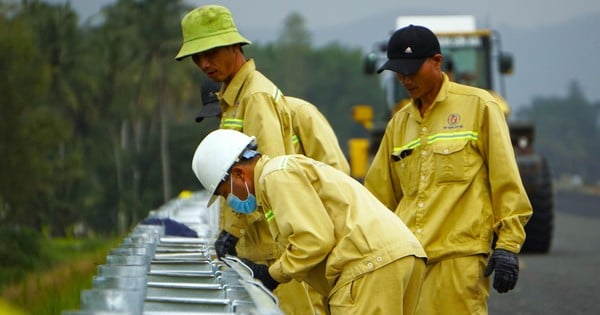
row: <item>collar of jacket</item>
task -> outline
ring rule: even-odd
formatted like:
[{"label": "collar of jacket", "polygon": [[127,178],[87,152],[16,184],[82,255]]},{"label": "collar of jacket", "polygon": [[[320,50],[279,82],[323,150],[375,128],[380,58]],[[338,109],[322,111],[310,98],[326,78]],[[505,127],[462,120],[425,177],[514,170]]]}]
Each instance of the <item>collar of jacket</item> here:
[{"label": "collar of jacket", "polygon": [[220,93],[222,96],[222,98],[227,106],[234,106],[239,92],[243,86],[246,81],[248,77],[252,72],[256,70],[255,63],[253,59],[248,59],[245,63],[240,70],[236,73],[224,92],[225,93]]},{"label": "collar of jacket", "polygon": [[[435,99],[432,104],[427,111],[431,111],[435,106],[438,103],[445,101],[447,98],[449,88],[452,83],[446,74],[442,73],[443,78],[443,82],[437,95]],[[409,111],[411,115],[417,115],[414,117],[420,117],[420,113],[417,104],[413,98],[410,104],[405,107]]]},{"label": "collar of jacket", "polygon": [[[257,198],[257,203],[260,208],[263,204],[263,195],[262,188],[261,184],[263,183],[263,172],[265,164],[272,158],[266,155],[262,155],[259,159],[255,165],[254,170],[254,183],[255,195]],[[269,209],[264,209],[267,210]]]}]

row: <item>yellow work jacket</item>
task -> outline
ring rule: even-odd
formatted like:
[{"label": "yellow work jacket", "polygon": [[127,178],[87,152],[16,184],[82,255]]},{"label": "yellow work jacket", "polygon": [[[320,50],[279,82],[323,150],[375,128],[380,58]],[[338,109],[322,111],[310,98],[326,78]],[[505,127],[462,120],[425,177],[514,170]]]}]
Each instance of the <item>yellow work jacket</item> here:
[{"label": "yellow work jacket", "polygon": [[[254,61],[250,58],[236,74],[227,87],[222,87],[218,95],[222,111],[220,129],[234,129],[250,136],[255,136],[259,151],[264,154],[275,156],[295,153],[292,138],[293,132],[292,128],[291,117],[286,105],[286,99],[278,87],[257,70]],[[283,249],[272,241],[266,223],[262,222],[262,216],[255,212],[249,215],[240,215],[235,212],[222,201],[221,206],[221,226],[230,233],[240,238],[237,246],[238,256],[258,262],[265,262],[278,258]]]},{"label": "yellow work jacket", "polygon": [[254,61],[250,58],[236,74],[225,90],[221,90],[218,95],[222,111],[220,128],[237,130],[251,136],[255,136],[261,153],[277,156],[295,152],[292,142],[293,134],[291,116],[287,108],[286,98],[276,85],[257,70]]},{"label": "yellow work jacket", "polygon": [[498,236],[497,247],[518,253],[525,238],[524,225],[532,214],[532,208],[521,181],[505,118],[494,98],[487,91],[451,82],[444,73],[444,82],[434,102],[421,117],[417,105],[413,102],[395,114],[388,124],[379,149],[366,175],[365,186],[404,221],[424,246],[431,263],[445,258],[484,253],[489,253],[493,232]]},{"label": "yellow work jacket", "polygon": [[425,252],[419,242],[402,221],[373,196],[364,186],[344,173],[325,164],[301,155],[290,155],[271,158],[262,155],[254,169],[254,182],[257,201],[269,225],[273,239],[286,250],[269,268],[269,273],[276,281],[284,283],[292,280],[305,281],[322,294],[326,296],[350,281],[359,278],[366,273],[374,271],[398,259],[411,255],[425,258]]},{"label": "yellow work jacket", "polygon": [[291,115],[294,134],[292,138],[296,153],[305,155],[315,160],[323,162],[336,168],[347,174],[350,174],[350,167],[339,145],[337,137],[330,124],[317,107],[305,100],[287,96],[287,103]]}]

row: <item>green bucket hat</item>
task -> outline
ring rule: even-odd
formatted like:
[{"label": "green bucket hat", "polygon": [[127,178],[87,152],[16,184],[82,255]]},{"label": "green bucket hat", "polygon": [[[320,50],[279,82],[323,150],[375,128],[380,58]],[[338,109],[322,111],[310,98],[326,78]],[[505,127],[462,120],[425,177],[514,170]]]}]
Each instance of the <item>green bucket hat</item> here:
[{"label": "green bucket hat", "polygon": [[251,44],[251,42],[242,36],[238,31],[230,11],[226,7],[215,5],[208,5],[194,9],[184,16],[181,22],[183,38],[183,44],[178,53],[175,59],[179,61],[188,56],[217,47],[227,46],[240,43],[245,44]]}]

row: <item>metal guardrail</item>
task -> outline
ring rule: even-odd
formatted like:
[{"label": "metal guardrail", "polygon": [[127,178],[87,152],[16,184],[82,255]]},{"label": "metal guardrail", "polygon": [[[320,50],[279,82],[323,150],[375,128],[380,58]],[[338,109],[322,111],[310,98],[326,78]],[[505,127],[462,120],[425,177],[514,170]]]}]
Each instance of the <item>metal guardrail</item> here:
[{"label": "metal guardrail", "polygon": [[[207,209],[201,206],[206,204],[207,196],[201,192],[188,198],[179,198],[167,204],[161,209],[151,212],[150,216],[168,218],[192,226],[198,232],[198,238],[165,235],[165,227],[157,225],[138,224],[122,242],[118,247],[111,249],[106,258],[106,263],[97,266],[97,272],[92,281],[92,288],[80,291],[80,310],[64,310],[61,315],[188,315],[192,314],[205,315],[211,314],[282,315],[276,297],[257,280],[253,278],[250,269],[235,257],[226,257],[221,260],[213,260],[214,252],[212,245],[216,233],[215,218],[215,209]],[[177,217],[178,212],[186,215]]]}]

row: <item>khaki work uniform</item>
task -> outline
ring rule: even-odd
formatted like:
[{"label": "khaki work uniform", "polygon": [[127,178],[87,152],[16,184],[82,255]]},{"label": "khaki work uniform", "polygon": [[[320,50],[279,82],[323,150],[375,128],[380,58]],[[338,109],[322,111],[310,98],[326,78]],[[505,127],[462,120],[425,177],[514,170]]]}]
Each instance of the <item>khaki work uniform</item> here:
[{"label": "khaki work uniform", "polygon": [[269,273],[278,282],[285,283],[293,279],[306,282],[328,299],[328,306],[331,314],[412,314],[417,300],[425,267],[425,253],[420,243],[401,220],[384,206],[357,181],[330,166],[301,155],[292,155],[269,158],[263,155],[258,161],[254,169],[255,194],[274,238],[286,250],[269,268]]},{"label": "khaki work uniform", "polygon": [[[292,141],[291,117],[286,106],[286,99],[278,88],[262,74],[256,70],[254,60],[248,60],[235,76],[225,90],[221,90],[218,96],[222,110],[220,128],[236,130],[255,137],[261,153],[276,156],[295,153]],[[242,257],[258,262],[263,262],[276,259],[281,253],[282,249],[271,241],[265,242],[260,241],[270,239],[268,228],[260,229],[260,225],[253,225],[254,222],[261,220],[261,216],[256,214],[244,215],[237,214],[229,208],[222,212],[224,228],[230,233],[240,238],[237,248],[238,254]]]},{"label": "khaki work uniform", "polygon": [[[293,134],[290,115],[286,106],[286,99],[278,88],[267,78],[256,69],[253,59],[247,61],[234,77],[225,90],[221,90],[218,95],[222,111],[220,128],[236,130],[255,137],[261,153],[277,156],[287,154],[296,153],[291,139]],[[248,215],[242,215],[235,213],[222,199],[220,221],[221,227],[239,239],[236,249],[239,257],[246,258],[257,263],[270,264],[281,255],[283,249],[273,241],[266,223],[258,211]],[[279,286],[274,292],[280,303],[280,307],[287,315],[315,313],[314,307],[307,290],[302,283],[292,282],[285,285]]]},{"label": "khaki work uniform", "polygon": [[347,174],[350,174],[350,167],[340,147],[336,134],[324,115],[319,111],[317,107],[305,100],[287,96],[287,103],[291,115],[294,134],[292,138],[296,153],[301,154],[334,167]]},{"label": "khaki work uniform", "polygon": [[428,270],[418,308],[418,314],[460,314],[487,314],[487,298],[489,294],[489,279],[482,276],[490,249],[494,232],[498,238],[496,247],[518,253],[525,238],[524,225],[531,215],[532,209],[520,178],[505,118],[494,98],[485,90],[450,82],[444,73],[444,82],[435,100],[422,117],[414,101],[396,113],[388,124],[379,149],[365,178],[365,186],[380,200],[403,220],[423,245],[428,256]]},{"label": "khaki work uniform", "polygon": [[[296,153],[301,154],[322,162],[340,170],[346,174],[350,174],[350,167],[340,146],[336,134],[324,115],[319,111],[317,107],[305,100],[298,98],[288,96],[286,98],[292,121],[292,128],[294,133],[292,137],[292,142]],[[322,296],[308,285],[307,287],[308,293],[316,309],[317,313],[323,313],[325,308]]]}]

